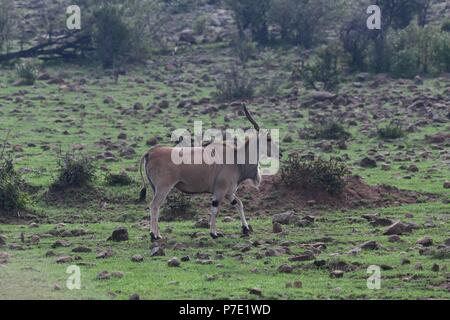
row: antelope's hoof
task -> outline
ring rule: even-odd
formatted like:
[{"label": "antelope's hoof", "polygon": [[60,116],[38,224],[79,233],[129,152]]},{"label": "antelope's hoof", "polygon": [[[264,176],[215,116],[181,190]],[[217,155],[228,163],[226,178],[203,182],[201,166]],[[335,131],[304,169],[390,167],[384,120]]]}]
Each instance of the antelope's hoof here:
[{"label": "antelope's hoof", "polygon": [[252,230],[248,227],[244,226],[242,228],[243,236],[245,237],[249,237],[250,235],[250,231]]},{"label": "antelope's hoof", "polygon": [[150,235],[151,237],[151,241],[152,243],[158,241],[162,239],[163,238],[159,236],[157,237],[155,236],[153,232],[151,232]]},{"label": "antelope's hoof", "polygon": [[210,233],[210,234],[212,238],[213,239],[217,239],[225,236],[221,233],[213,234],[215,233]]}]

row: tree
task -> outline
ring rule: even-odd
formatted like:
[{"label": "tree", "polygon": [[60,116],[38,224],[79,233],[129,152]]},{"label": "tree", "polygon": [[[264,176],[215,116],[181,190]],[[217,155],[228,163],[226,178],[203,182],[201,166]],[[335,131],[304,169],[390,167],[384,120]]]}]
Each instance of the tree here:
[{"label": "tree", "polygon": [[270,22],[280,26],[281,30],[281,36],[283,41],[294,45],[301,45],[307,48],[311,48],[324,34],[324,32],[331,21],[336,20],[342,1],[317,0],[313,1],[307,0],[273,0],[270,12]]},{"label": "tree", "polygon": [[123,56],[128,46],[130,34],[128,27],[122,18],[122,15],[119,8],[113,5],[104,5],[94,12],[93,27],[93,41],[98,57],[101,61],[104,68],[112,68],[119,57]]},{"label": "tree", "polygon": [[366,23],[367,16],[363,14],[357,14],[348,21],[342,26],[340,33],[340,38],[344,50],[349,54],[350,58],[349,64],[351,69],[355,70],[366,71],[367,67],[366,58],[368,49],[371,42],[371,34],[373,35],[374,31],[367,29],[365,21]]},{"label": "tree", "polygon": [[11,39],[14,22],[13,18],[15,9],[13,0],[0,0],[0,53],[5,47],[7,52],[9,49],[9,43]]},{"label": "tree", "polygon": [[423,21],[425,15],[425,22],[428,9],[430,5],[430,0],[377,0],[376,3],[381,9],[383,16],[383,28],[386,29],[392,27],[396,29],[402,29],[407,27],[413,19],[417,16],[422,16]]},{"label": "tree", "polygon": [[245,31],[249,29],[255,41],[261,44],[265,44],[269,41],[268,20],[268,15],[271,5],[272,0],[227,0],[228,7],[233,11],[240,37],[244,37]]}]

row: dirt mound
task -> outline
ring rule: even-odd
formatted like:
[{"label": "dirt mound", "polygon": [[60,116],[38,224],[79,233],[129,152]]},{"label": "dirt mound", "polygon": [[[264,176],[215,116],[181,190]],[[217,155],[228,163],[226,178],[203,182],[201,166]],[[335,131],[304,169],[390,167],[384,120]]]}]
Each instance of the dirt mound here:
[{"label": "dirt mound", "polygon": [[324,190],[291,189],[282,184],[279,176],[265,177],[258,193],[249,186],[243,186],[239,193],[243,195],[246,194],[248,200],[246,201],[251,208],[269,213],[275,209],[278,211],[289,210],[293,209],[298,210],[306,209],[310,210],[326,208],[329,209],[351,209],[377,207],[396,206],[403,204],[412,204],[421,201],[433,200],[437,198],[432,195],[399,189],[391,186],[382,185],[378,186],[369,186],[358,176],[351,176],[346,179],[346,186],[343,193],[337,197],[329,194]]},{"label": "dirt mound", "polygon": [[90,205],[94,202],[96,203],[100,203],[104,201],[103,193],[98,189],[92,186],[89,186],[81,188],[57,189],[51,189],[45,193],[44,198],[47,203],[58,206],[71,207],[79,208],[83,208]]}]

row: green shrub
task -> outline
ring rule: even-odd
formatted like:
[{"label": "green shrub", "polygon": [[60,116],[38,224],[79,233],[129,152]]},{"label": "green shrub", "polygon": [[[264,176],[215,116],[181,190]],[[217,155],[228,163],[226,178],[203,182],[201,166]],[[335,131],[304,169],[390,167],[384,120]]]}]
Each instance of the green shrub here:
[{"label": "green shrub", "polygon": [[25,209],[29,200],[28,195],[22,191],[23,183],[21,179],[20,174],[14,170],[13,162],[8,159],[0,159],[0,213],[8,214],[12,213],[16,213],[21,210]]},{"label": "green shrub", "polygon": [[377,57],[383,57],[383,71],[389,72],[396,77],[411,78],[419,74],[434,74],[450,71],[450,35],[439,28],[435,26],[428,25],[424,27],[420,27],[417,22],[413,22],[407,28],[400,30],[390,30],[387,34],[385,41],[382,47],[383,53],[377,53],[374,44],[369,52],[369,59],[372,70],[377,70],[377,65],[380,63],[376,61]]},{"label": "green shrub", "polygon": [[345,177],[348,172],[347,166],[343,163],[334,159],[326,160],[319,158],[312,160],[303,160],[296,154],[291,154],[286,163],[282,165],[281,174],[282,182],[289,187],[299,187],[310,191],[325,190],[331,195],[338,195],[343,192],[345,185]]},{"label": "green shrub", "polygon": [[251,42],[251,37],[246,34],[242,35],[236,35],[233,40],[232,42],[232,46],[234,49],[241,63],[245,63],[247,62],[256,55],[256,45],[252,40]]},{"label": "green shrub", "polygon": [[338,87],[341,77],[342,71],[340,47],[336,45],[320,47],[317,53],[313,60],[307,63],[302,70],[301,77],[307,87],[310,87],[318,90],[317,83],[322,83],[325,90],[334,90]]},{"label": "green shrub", "polygon": [[399,123],[393,120],[390,124],[384,127],[378,129],[378,135],[381,139],[388,140],[393,140],[403,138],[406,134]]},{"label": "green shrub", "polygon": [[38,60],[32,59],[23,59],[17,63],[15,67],[17,75],[19,78],[22,84],[27,85],[34,85],[38,75],[38,70],[39,64]]},{"label": "green shrub", "polygon": [[441,30],[445,32],[450,32],[450,19],[446,19],[448,20],[444,21],[441,27]]},{"label": "green shrub", "polygon": [[209,18],[205,15],[203,15],[198,17],[197,17],[194,23],[193,30],[197,35],[202,35],[205,31],[207,25],[208,19]]},{"label": "green shrub", "polygon": [[260,89],[258,93],[258,96],[269,97],[274,97],[280,94],[281,88],[280,90],[281,85],[281,81],[273,78],[274,79],[271,79],[263,85]]},{"label": "green shrub", "polygon": [[219,102],[226,102],[235,100],[248,99],[253,97],[255,91],[254,87],[254,82],[251,78],[249,74],[243,69],[236,65],[232,65],[231,70],[226,74],[224,79],[217,84],[216,90],[213,94],[214,99]]},{"label": "green shrub", "polygon": [[111,186],[124,186],[131,185],[133,182],[132,178],[124,171],[121,172],[117,174],[111,173],[109,173],[106,177],[106,183]]},{"label": "green shrub", "polygon": [[407,49],[396,52],[392,57],[391,60],[391,72],[393,76],[400,78],[412,78],[417,75],[421,73],[420,60],[419,54],[418,50],[414,49]]},{"label": "green shrub", "polygon": [[439,34],[436,40],[433,44],[432,55],[431,59],[435,66],[435,69],[439,72],[450,72],[450,32],[443,32]]},{"label": "green shrub", "polygon": [[59,167],[58,172],[58,176],[55,182],[51,185],[50,189],[55,190],[63,190],[71,188],[78,188],[87,186],[94,180],[96,168],[95,167],[92,159],[86,156],[82,155],[77,155],[73,153],[67,153],[64,155],[59,157],[58,165]]},{"label": "green shrub", "polygon": [[344,126],[340,123],[334,120],[328,120],[322,124],[311,128],[308,130],[310,133],[310,137],[314,139],[340,140],[347,140],[352,137],[349,132],[345,130]]}]

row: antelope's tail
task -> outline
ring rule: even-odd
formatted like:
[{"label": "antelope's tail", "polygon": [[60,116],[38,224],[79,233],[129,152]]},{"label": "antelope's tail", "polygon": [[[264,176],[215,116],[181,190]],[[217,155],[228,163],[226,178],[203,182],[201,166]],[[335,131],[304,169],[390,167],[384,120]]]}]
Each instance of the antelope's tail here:
[{"label": "antelope's tail", "polygon": [[[148,153],[147,153],[141,158],[140,162],[139,169],[142,182],[142,188],[140,192],[140,195],[139,202],[145,202],[147,194],[147,182],[149,183],[152,188],[153,192],[155,191],[155,188],[149,176],[148,175],[147,169],[148,157]],[[144,178],[143,167],[145,170],[145,176]]]}]

